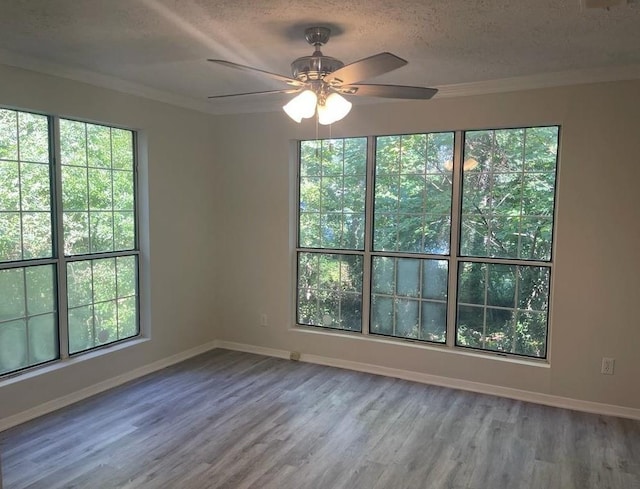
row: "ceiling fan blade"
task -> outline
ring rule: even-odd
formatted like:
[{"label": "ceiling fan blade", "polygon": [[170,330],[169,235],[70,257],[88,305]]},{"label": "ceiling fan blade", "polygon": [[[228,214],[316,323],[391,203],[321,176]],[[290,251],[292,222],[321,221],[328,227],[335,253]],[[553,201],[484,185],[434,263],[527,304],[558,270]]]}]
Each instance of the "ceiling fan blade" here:
[{"label": "ceiling fan blade", "polygon": [[399,68],[407,64],[407,61],[392,54],[387,52],[383,52],[351,63],[327,75],[323,80],[331,85],[336,85],[351,84],[389,72]]},{"label": "ceiling fan blade", "polygon": [[343,85],[335,89],[343,94],[352,95],[377,97],[388,98],[411,99],[419,99],[426,100],[432,98],[439,90],[432,88],[393,85],[357,84]]},{"label": "ceiling fan blade", "polygon": [[208,61],[225,66],[241,70],[260,74],[271,78],[276,80],[281,81],[293,86],[302,86],[305,84],[298,80],[286,76],[273,73],[262,70],[255,68],[235,63],[229,61],[214,59],[208,59]]},{"label": "ceiling fan blade", "polygon": [[252,95],[271,94],[287,94],[296,93],[301,90],[297,88],[295,89],[289,89],[275,90],[252,92],[240,93],[234,94],[216,95],[207,97],[210,99],[217,99],[233,97],[242,96]]}]

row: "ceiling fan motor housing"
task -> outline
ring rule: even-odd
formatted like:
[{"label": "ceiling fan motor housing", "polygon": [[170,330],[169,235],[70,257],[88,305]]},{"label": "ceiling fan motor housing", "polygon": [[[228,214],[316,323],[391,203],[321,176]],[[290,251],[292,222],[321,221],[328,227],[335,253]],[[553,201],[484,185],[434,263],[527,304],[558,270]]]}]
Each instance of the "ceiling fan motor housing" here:
[{"label": "ceiling fan motor housing", "polygon": [[291,67],[293,78],[304,82],[321,80],[324,76],[333,72],[343,67],[344,63],[332,57],[322,55],[320,48],[329,41],[331,31],[328,27],[310,27],[305,30],[305,38],[307,42],[315,47],[315,51],[312,55],[299,58],[292,62]]},{"label": "ceiling fan motor housing", "polygon": [[297,79],[303,82],[321,80],[324,76],[333,72],[343,67],[344,63],[332,57],[322,55],[321,51],[317,51],[311,56],[300,57],[291,63],[291,67],[293,78]]}]

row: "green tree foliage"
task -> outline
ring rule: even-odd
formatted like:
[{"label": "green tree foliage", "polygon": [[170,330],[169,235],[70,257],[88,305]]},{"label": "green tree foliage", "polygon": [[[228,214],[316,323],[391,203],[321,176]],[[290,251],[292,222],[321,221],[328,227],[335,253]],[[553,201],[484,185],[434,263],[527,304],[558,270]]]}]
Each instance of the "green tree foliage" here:
[{"label": "green tree foliage", "polygon": [[[558,134],[558,127],[468,131],[464,137],[460,232],[460,255],[478,258],[516,260],[514,264],[461,261],[458,272],[458,302],[456,340],[458,345],[539,357],[546,356],[546,344],[550,267],[541,262],[550,262],[551,254]],[[448,260],[392,257],[394,252],[433,255],[450,255],[454,136],[453,132],[376,137],[375,162],[372,238],[373,252],[389,252],[390,256],[372,256],[371,333],[440,342],[445,342],[448,268]],[[362,255],[339,255],[338,250],[363,250],[365,232],[364,213],[366,190],[366,138],[301,142],[299,247],[331,250],[329,254],[300,252],[298,272],[298,323],[360,330],[361,308]]]},{"label": "green tree foliage", "polygon": [[[0,270],[0,374],[58,358],[58,332],[55,264],[33,265],[28,260],[53,258],[54,231],[52,227],[53,193],[49,117],[0,108],[0,261],[15,264],[13,268]],[[133,133],[129,131],[62,119],[60,123],[61,183],[65,254],[69,256],[112,251],[122,251],[135,249],[134,160]],[[74,261],[67,265],[70,351],[76,352],[137,334],[137,270],[136,255],[123,257]]]},{"label": "green tree foliage", "polygon": [[135,256],[75,261],[67,265],[67,278],[69,317],[69,330],[70,352],[74,353],[132,336],[137,335],[136,306],[137,283],[136,274],[137,266]]},{"label": "green tree foliage", "polygon": [[446,161],[453,161],[453,133],[412,134],[410,135],[377,137],[376,142],[376,170],[374,212],[374,251],[394,251],[437,254],[449,254],[449,248],[452,184],[451,168],[446,169]]},{"label": "green tree foliage", "polygon": [[[131,131],[63,119],[60,123],[60,144],[62,163],[63,218],[65,254],[73,255],[129,250],[135,248],[133,141]],[[69,309],[69,345],[71,354],[137,334],[137,313],[136,256],[123,257],[75,261],[67,265],[67,274]]]},{"label": "green tree foliage", "polygon": [[312,141],[301,142],[300,189],[300,209],[299,246],[305,248],[356,249],[364,249],[364,224],[366,177],[366,138]]},{"label": "green tree foliage", "polygon": [[362,257],[358,255],[349,255],[318,253],[298,253],[298,286],[297,319],[299,324],[303,324],[355,331],[360,331],[362,322],[362,285],[363,263]]},{"label": "green tree foliage", "polygon": [[[478,167],[464,171],[461,230],[461,255],[526,260],[550,261],[551,253],[558,134],[558,127],[479,131],[465,132],[465,160],[472,158],[478,162]],[[546,356],[547,317],[549,286],[549,267],[539,266],[462,263],[459,272],[459,304],[457,323],[457,343],[461,345],[538,357]]]},{"label": "green tree foliage", "polygon": [[50,265],[24,267],[19,265],[25,260],[52,257],[51,220],[49,126],[47,116],[0,109],[0,262],[17,262],[17,267],[0,270],[0,374],[51,360],[57,356],[57,331],[54,294],[54,267]]}]

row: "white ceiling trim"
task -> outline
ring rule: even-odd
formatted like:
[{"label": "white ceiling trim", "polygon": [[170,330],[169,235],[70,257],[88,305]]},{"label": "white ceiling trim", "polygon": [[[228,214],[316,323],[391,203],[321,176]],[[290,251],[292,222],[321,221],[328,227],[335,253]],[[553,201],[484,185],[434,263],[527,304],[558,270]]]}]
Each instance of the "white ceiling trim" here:
[{"label": "white ceiling trim", "polygon": [[[235,113],[252,113],[245,108],[231,111],[227,109],[222,111],[208,102],[181,96],[107,75],[86,70],[67,67],[50,61],[16,54],[0,48],[0,64],[3,64],[85,83],[201,112],[217,115],[223,115]],[[640,79],[640,64],[606,68],[598,68],[541,74],[493,80],[438,86],[439,91],[436,98],[444,98],[490,94],[583,84]],[[254,112],[268,112],[276,110],[262,107]]]},{"label": "white ceiling trim", "polygon": [[3,64],[41,73],[68,79],[141,97],[177,106],[202,112],[213,113],[203,102],[188,97],[184,97],[136,83],[107,75],[77,68],[71,68],[50,61],[13,53],[6,50],[0,49],[0,64]]},{"label": "white ceiling trim", "polygon": [[453,97],[488,94],[546,88],[564,86],[640,79],[640,65],[629,65],[604,68],[596,68],[525,76],[502,79],[448,85],[439,87],[438,97]]}]

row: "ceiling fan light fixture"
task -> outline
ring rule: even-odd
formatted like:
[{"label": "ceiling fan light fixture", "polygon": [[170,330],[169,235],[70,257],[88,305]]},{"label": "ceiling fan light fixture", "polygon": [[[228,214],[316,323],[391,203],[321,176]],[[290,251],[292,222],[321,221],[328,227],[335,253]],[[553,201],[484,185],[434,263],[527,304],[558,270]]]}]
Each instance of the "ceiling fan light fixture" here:
[{"label": "ceiling fan light fixture", "polygon": [[318,104],[317,111],[318,109],[318,122],[322,125],[328,125],[343,119],[350,111],[352,107],[352,103],[347,100],[339,94],[334,92],[327,97],[323,105]]},{"label": "ceiling fan light fixture", "polygon": [[311,90],[305,90],[289,101],[283,108],[286,114],[293,120],[298,123],[301,123],[302,119],[312,117],[315,113],[318,100],[317,95]]},{"label": "ceiling fan light fixture", "polygon": [[285,83],[288,87],[282,89],[210,96],[209,99],[220,99],[233,96],[250,96],[264,94],[298,94],[282,107],[289,117],[300,124],[304,118],[311,118],[317,113],[317,123],[324,125],[329,125],[342,119],[351,111],[352,104],[340,95],[359,96],[413,100],[428,100],[436,94],[437,89],[432,88],[398,85],[370,84],[362,84],[361,81],[388,73],[406,65],[407,61],[389,52],[382,52],[345,65],[342,61],[323,54],[320,48],[328,42],[331,31],[328,27],[316,26],[305,29],[305,38],[314,48],[313,55],[297,58],[291,65],[292,75],[287,76],[220,59],[207,59],[212,63],[263,76]]}]

